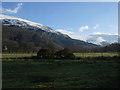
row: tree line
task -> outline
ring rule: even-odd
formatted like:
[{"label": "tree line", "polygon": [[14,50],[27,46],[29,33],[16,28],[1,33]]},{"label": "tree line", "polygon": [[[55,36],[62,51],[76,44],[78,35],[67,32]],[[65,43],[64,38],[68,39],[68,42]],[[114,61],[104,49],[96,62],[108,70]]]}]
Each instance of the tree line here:
[{"label": "tree line", "polygon": [[99,53],[104,52],[102,53],[107,52],[120,52],[120,43],[112,43],[112,44],[105,46],[91,47],[83,47],[77,46],[69,47],[72,52],[79,52],[84,53],[97,52]]}]

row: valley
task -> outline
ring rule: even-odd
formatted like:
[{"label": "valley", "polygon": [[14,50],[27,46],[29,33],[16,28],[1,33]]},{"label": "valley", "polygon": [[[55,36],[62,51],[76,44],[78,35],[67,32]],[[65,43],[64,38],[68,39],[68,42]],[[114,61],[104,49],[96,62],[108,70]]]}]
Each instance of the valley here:
[{"label": "valley", "polygon": [[[0,18],[2,21],[2,61],[3,79],[2,77],[3,88],[109,88],[120,88],[119,81],[120,65],[119,53],[120,49],[120,45],[117,41],[113,42],[112,40],[110,41],[114,43],[108,43],[104,42],[93,43],[96,42],[97,38],[102,37],[104,36],[92,36],[94,37],[87,39],[90,41],[85,41],[71,38],[71,37],[67,35],[57,31],[49,27],[42,24],[37,23],[26,20],[20,18],[4,15],[4,18]],[[114,36],[114,39],[116,39],[116,36]]]}]

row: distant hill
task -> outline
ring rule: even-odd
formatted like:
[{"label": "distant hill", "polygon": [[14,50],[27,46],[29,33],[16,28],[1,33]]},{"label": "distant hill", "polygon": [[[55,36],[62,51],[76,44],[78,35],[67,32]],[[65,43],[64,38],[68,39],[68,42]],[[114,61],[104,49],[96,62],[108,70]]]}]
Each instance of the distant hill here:
[{"label": "distant hill", "polygon": [[88,39],[85,41],[89,42],[99,45],[104,46],[109,45],[113,43],[118,43],[118,35],[109,35],[103,34],[99,34],[97,35],[90,35]]}]

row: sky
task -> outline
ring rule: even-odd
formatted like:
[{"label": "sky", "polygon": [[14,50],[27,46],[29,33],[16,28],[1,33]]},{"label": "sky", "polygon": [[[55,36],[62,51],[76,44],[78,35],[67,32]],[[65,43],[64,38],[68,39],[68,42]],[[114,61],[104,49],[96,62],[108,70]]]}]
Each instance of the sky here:
[{"label": "sky", "polygon": [[80,35],[88,35],[95,34],[93,35],[100,34],[105,34],[110,35],[117,34],[118,32],[118,3],[116,2],[21,2],[3,2],[2,5],[2,12],[3,14],[17,17],[21,18],[35,22],[43,24],[52,28],[65,34],[72,35],[72,37],[76,37]]}]

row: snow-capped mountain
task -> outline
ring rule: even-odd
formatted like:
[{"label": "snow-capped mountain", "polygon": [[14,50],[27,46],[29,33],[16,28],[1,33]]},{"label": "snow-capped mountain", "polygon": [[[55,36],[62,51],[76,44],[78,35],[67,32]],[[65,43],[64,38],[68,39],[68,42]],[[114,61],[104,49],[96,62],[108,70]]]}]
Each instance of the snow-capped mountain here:
[{"label": "snow-capped mountain", "polygon": [[[2,21],[2,24],[6,26],[13,26],[22,28],[31,30],[38,31],[40,30],[53,33],[64,36],[65,37],[72,37],[70,38],[81,40],[86,42],[95,44],[105,46],[103,45],[107,45],[113,43],[118,42],[118,36],[116,35],[78,35],[76,34],[70,35],[66,33],[64,33],[54,30],[53,29],[42,24],[37,23],[33,22],[23,19],[16,17],[6,15],[0,14],[0,21]],[[74,38],[75,37],[77,38]]]},{"label": "snow-capped mountain", "polygon": [[[70,38],[68,35],[64,34],[61,33],[61,32],[54,30],[51,28],[42,24],[37,23],[26,20],[20,18],[4,15],[0,15],[0,21],[2,21],[3,29],[4,40],[8,39],[13,41],[20,42],[32,42],[36,45],[40,47],[48,47],[50,45],[52,46],[53,44],[60,47],[68,47],[72,46],[71,47],[75,46],[92,47],[96,47],[97,45],[91,43],[85,42],[81,40],[78,40]],[[17,33],[17,35],[10,35],[13,33]],[[17,32],[16,31],[20,30],[18,31],[22,33],[23,34],[20,34]],[[33,33],[32,35],[29,31],[30,29]],[[4,34],[6,33],[8,34],[9,38]],[[27,35],[30,34],[31,36]],[[9,31],[13,30],[12,31],[12,32]],[[25,33],[22,32],[27,32]],[[29,39],[30,38],[32,39]]]},{"label": "snow-capped mountain", "polygon": [[118,41],[118,35],[108,35],[101,34],[97,35],[89,35],[89,39],[88,37],[86,41],[92,43],[99,45],[105,46],[106,45],[112,44],[113,43],[117,43]]},{"label": "snow-capped mountain", "polygon": [[0,20],[2,20],[2,24],[4,25],[11,26],[15,26],[20,27],[31,30],[41,30],[54,33],[59,34],[61,33],[59,32],[58,32],[49,27],[45,26],[45,25],[33,22],[23,19],[11,16],[0,14]]}]

